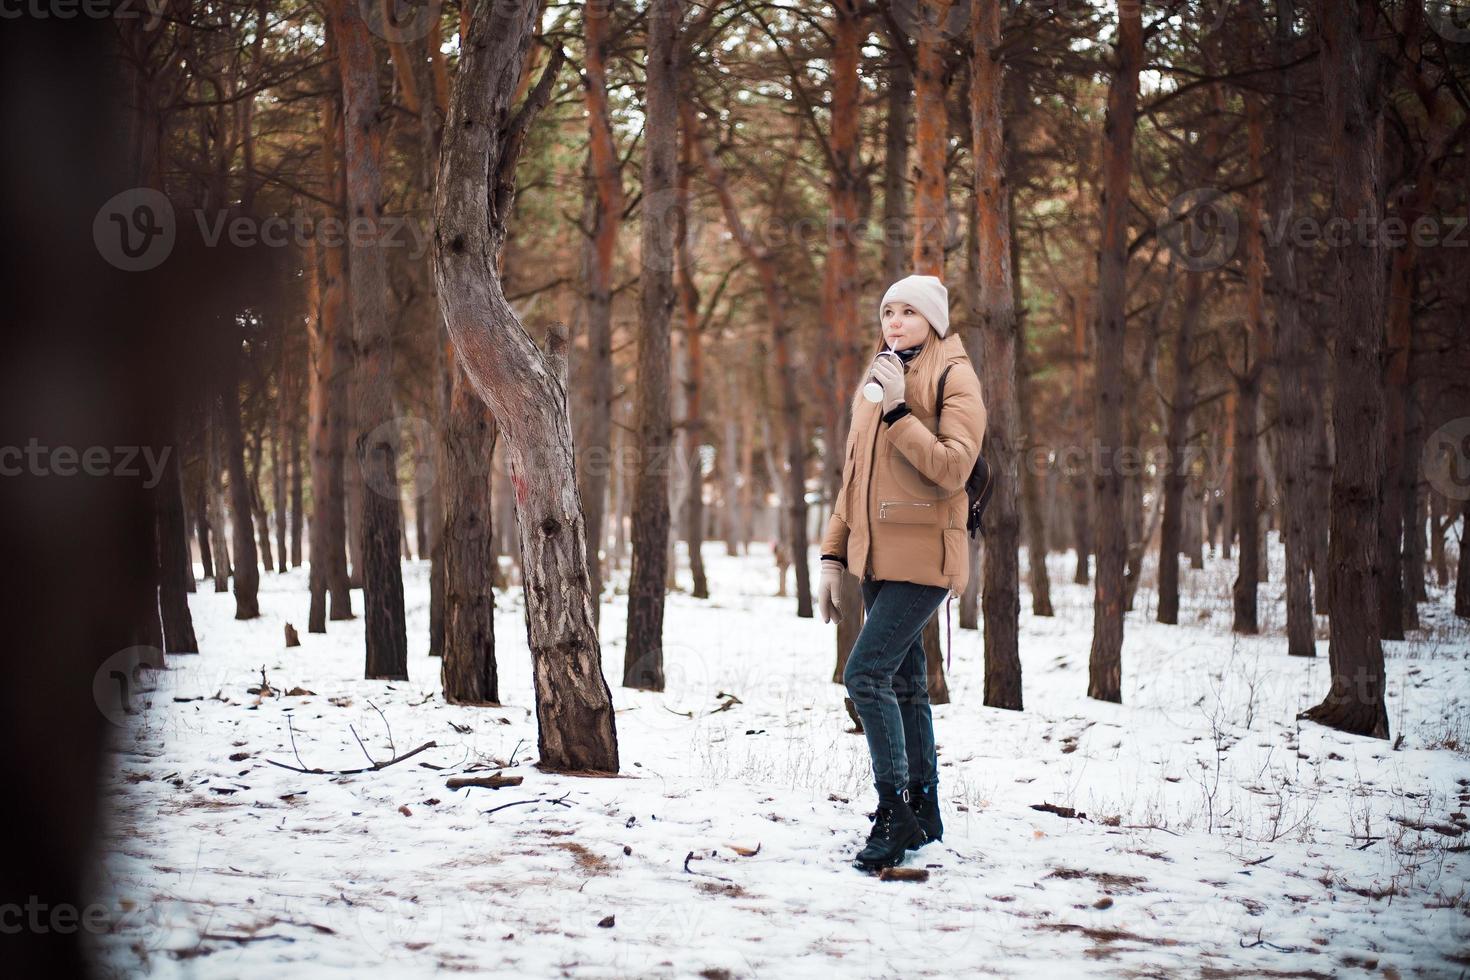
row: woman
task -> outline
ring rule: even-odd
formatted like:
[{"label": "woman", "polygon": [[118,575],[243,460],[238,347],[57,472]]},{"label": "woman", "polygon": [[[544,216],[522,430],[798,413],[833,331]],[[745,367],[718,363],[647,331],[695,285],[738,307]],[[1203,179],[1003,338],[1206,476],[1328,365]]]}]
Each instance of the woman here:
[{"label": "woman", "polygon": [[[922,629],[948,594],[964,591],[969,575],[964,483],[980,452],[987,419],[980,384],[958,335],[949,333],[947,289],[936,276],[911,275],[891,285],[880,303],[881,337],[876,356],[861,382],[881,385],[881,401],[872,403],[860,391],[853,396],[842,486],[821,544],[822,564],[818,598],[824,622],[838,621],[842,570],[861,576],[866,620],[848,658],[843,677],[868,739],[878,800],[872,833],[853,864],[869,872],[901,863],[905,850],[942,837],[937,791],[938,773],[922,641]],[[938,433],[934,423],[937,383],[948,367]]]}]

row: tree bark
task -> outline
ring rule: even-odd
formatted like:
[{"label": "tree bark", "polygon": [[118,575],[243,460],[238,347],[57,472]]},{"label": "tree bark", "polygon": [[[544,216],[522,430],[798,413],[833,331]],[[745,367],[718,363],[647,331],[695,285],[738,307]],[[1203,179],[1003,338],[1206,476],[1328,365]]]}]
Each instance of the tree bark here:
[{"label": "tree bark", "polygon": [[1188,481],[1190,427],[1195,398],[1193,336],[1205,294],[1205,271],[1191,269],[1186,272],[1185,291],[1174,348],[1174,382],[1168,413],[1166,436],[1167,469],[1163,475],[1163,507],[1159,548],[1157,621],[1164,624],[1177,624],[1179,611],[1179,559],[1183,549],[1183,528],[1185,517],[1185,486]]},{"label": "tree bark", "polygon": [[1141,7],[1130,0],[1119,0],[1118,61],[1109,91],[1103,150],[1103,224],[1099,251],[1098,306],[1095,328],[1097,370],[1095,374],[1096,433],[1102,465],[1093,478],[1097,505],[1097,571],[1094,605],[1094,631],[1090,656],[1088,696],[1101,700],[1121,702],[1121,651],[1123,638],[1124,568],[1126,544],[1123,520],[1123,476],[1117,458],[1122,439],[1123,385],[1127,287],[1129,195],[1139,71],[1143,58]]},{"label": "tree bark", "polygon": [[[979,330],[966,333],[972,361],[979,361],[988,417],[984,446],[988,464],[1001,474],[1018,473],[1019,437],[1016,403],[1017,320],[1013,294],[1010,191],[1005,164],[1005,127],[1001,109],[1005,79],[1001,58],[1001,0],[978,0],[972,13],[970,115],[975,165],[974,212],[976,228],[979,292],[974,298]],[[1019,648],[1019,500],[1014,479],[998,480],[984,518],[983,584],[985,680],[984,705],[1021,711],[1023,705]]]},{"label": "tree bark", "polygon": [[637,368],[636,421],[637,440],[631,534],[632,544],[623,686],[656,691],[664,690],[663,624],[670,529],[669,460],[672,447],[670,412],[670,324],[676,297],[673,284],[675,215],[681,204],[676,187],[678,172],[678,36],[680,0],[657,0],[650,6],[642,212],[641,299]]},{"label": "tree bark", "polygon": [[238,339],[230,343],[222,365],[221,382],[217,396],[216,409],[223,441],[222,449],[229,482],[230,515],[232,530],[232,556],[237,620],[253,619],[260,615],[258,600],[259,574],[251,509],[251,493],[244,460],[244,441],[240,418],[239,375],[238,368],[240,355]]},{"label": "tree bark", "polygon": [[[445,321],[468,378],[501,426],[511,464],[537,710],[541,767],[555,771],[618,772],[618,750],[611,694],[602,674],[600,647],[594,623],[581,504],[577,488],[564,380],[531,341],[505,298],[496,265],[514,198],[514,170],[530,120],[547,100],[563,55],[557,46],[536,88],[513,116],[509,102],[531,38],[535,6],[479,4],[473,8],[446,124],[435,202],[435,269]],[[554,352],[564,373],[565,351]]]},{"label": "tree bark", "polygon": [[[944,280],[945,245],[949,236],[947,183],[945,166],[949,142],[947,97],[948,81],[945,54],[952,42],[931,26],[921,31],[917,43],[916,69],[914,79],[915,136],[914,197],[914,233],[911,245],[911,260],[914,273],[935,275]],[[915,0],[917,24],[926,25],[945,25],[956,0]]]},{"label": "tree bark", "polygon": [[[1285,558],[1287,653],[1293,656],[1315,656],[1315,630],[1310,579],[1313,550],[1313,514],[1321,504],[1312,494],[1311,451],[1312,388],[1307,381],[1314,352],[1307,326],[1300,314],[1296,251],[1289,236],[1273,236],[1266,242],[1277,326],[1274,365],[1276,371],[1282,448],[1281,487],[1285,520],[1282,529]],[[1278,75],[1272,106],[1273,155],[1268,174],[1268,205],[1271,228],[1282,228],[1295,210],[1296,129],[1294,98],[1295,80],[1291,70],[1283,69]],[[1277,62],[1284,64],[1294,55],[1295,0],[1276,0],[1274,46]]]},{"label": "tree bark", "polygon": [[[1384,476],[1384,407],[1380,361],[1384,304],[1384,269],[1375,235],[1361,235],[1333,251],[1337,330],[1333,355],[1333,420],[1337,458],[1332,478],[1330,546],[1330,688],[1326,699],[1300,716],[1340,730],[1387,739],[1390,733],[1384,698],[1385,674],[1380,634],[1379,579],[1381,574],[1379,504]],[[1320,58],[1333,177],[1333,214],[1350,222],[1377,218],[1380,179],[1378,150],[1381,109],[1377,57],[1372,39],[1379,33],[1375,5],[1359,0],[1320,3],[1317,11],[1322,47]]]},{"label": "tree bark", "polygon": [[393,412],[393,333],[386,309],[388,287],[385,249],[380,243],[382,121],[375,57],[368,29],[357,6],[348,0],[330,0],[327,5],[338,56],[345,134],[343,159],[349,214],[354,222],[364,223],[368,233],[349,236],[349,284],[356,355],[354,386],[354,429],[356,457],[363,476],[361,537],[366,641],[364,677],[368,679],[407,679],[407,644],[400,553],[401,532],[397,472],[398,435]]},{"label": "tree bark", "polygon": [[585,513],[589,570],[592,591],[594,624],[599,622],[604,570],[600,552],[605,538],[605,504],[608,486],[613,377],[611,346],[613,267],[624,204],[620,159],[614,139],[606,88],[606,65],[611,4],[589,4],[585,9],[585,99],[589,127],[587,215],[592,233],[583,241],[584,303],[587,327],[586,390],[579,402],[585,406],[585,422],[580,428],[584,440],[578,466],[579,490]]},{"label": "tree bark", "polygon": [[499,704],[497,663],[495,656],[493,571],[495,567],[490,465],[496,442],[496,427],[482,400],[474,391],[460,363],[453,364],[453,388],[445,425],[445,522],[440,546],[444,568],[444,627],[442,681],[446,700],[452,703]]},{"label": "tree bark", "polygon": [[199,649],[186,594],[193,590],[193,569],[189,552],[188,529],[184,506],[180,460],[181,446],[174,427],[164,442],[167,453],[158,485],[152,491],[155,513],[157,559],[158,601],[165,653],[198,653]]}]

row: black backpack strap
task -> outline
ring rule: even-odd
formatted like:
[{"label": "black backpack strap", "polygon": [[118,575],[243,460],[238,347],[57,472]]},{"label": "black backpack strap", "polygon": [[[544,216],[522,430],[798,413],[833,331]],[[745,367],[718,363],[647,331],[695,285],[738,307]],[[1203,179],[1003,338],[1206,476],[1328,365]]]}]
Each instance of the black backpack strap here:
[{"label": "black backpack strap", "polygon": [[937,438],[939,427],[939,419],[942,408],[945,383],[947,375],[954,365],[949,363],[945,368],[940,377],[938,382],[936,395],[935,418],[935,434]]}]

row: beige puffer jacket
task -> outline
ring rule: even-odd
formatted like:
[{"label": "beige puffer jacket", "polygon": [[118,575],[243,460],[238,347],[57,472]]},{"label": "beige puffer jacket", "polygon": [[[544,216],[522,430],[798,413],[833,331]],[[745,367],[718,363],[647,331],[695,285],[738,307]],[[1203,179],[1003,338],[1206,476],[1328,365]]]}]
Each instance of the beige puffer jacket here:
[{"label": "beige puffer jacket", "polygon": [[[967,497],[963,486],[982,448],[987,416],[979,381],[957,332],[942,338],[931,332],[923,350],[905,368],[905,401],[910,412],[889,424],[883,422],[881,406],[854,396],[842,486],[821,543],[821,554],[842,557],[851,573],[872,578],[944,586],[957,594],[964,591],[970,576],[966,529]],[[935,397],[939,376],[947,365],[952,365],[946,380],[940,432],[934,433]]]}]

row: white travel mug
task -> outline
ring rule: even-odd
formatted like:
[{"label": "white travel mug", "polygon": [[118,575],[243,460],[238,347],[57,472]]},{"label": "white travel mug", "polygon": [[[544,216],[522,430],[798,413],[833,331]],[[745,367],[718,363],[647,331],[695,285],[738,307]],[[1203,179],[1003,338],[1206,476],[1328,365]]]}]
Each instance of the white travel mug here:
[{"label": "white travel mug", "polygon": [[[863,387],[862,392],[866,400],[873,403],[878,403],[882,401],[883,395],[883,387],[875,380],[870,379]],[[881,352],[878,356],[890,355],[898,357],[891,347],[887,351]]]}]

